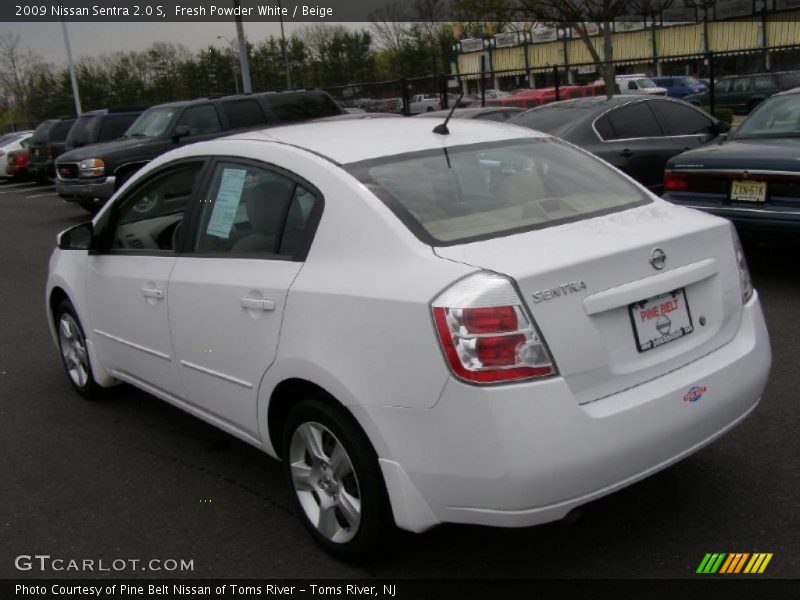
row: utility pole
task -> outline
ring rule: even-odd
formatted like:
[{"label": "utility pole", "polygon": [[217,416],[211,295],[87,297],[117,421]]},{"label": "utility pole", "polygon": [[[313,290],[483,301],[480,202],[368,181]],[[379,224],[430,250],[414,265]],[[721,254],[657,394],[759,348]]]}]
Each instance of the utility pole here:
[{"label": "utility pole", "polygon": [[72,56],[68,33],[67,30],[65,21],[62,17],[61,22],[65,44],[68,64],[70,75],[76,114],[76,116],[80,116],[82,112],[78,84],[75,72]]},{"label": "utility pole", "polygon": [[[239,54],[243,91],[246,94],[252,93],[252,89],[247,54],[247,50],[241,14],[236,14],[235,19],[239,50]],[[240,9],[239,0],[233,0],[234,9]],[[239,10],[235,11],[239,13]]]}]

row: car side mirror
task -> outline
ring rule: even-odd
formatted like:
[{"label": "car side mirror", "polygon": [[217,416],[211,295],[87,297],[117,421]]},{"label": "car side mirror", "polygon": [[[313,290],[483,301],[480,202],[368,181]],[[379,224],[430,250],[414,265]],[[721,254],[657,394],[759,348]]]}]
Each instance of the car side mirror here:
[{"label": "car side mirror", "polygon": [[719,134],[725,134],[729,133],[731,129],[731,125],[724,121],[717,121],[714,128],[715,132]]},{"label": "car side mirror", "polygon": [[59,249],[64,250],[89,250],[92,242],[94,230],[92,222],[85,222],[70,228],[60,233],[57,237],[57,244]]},{"label": "car side mirror", "polygon": [[173,133],[172,139],[176,142],[181,138],[190,135],[190,129],[188,125],[182,124],[181,125],[177,125]]}]

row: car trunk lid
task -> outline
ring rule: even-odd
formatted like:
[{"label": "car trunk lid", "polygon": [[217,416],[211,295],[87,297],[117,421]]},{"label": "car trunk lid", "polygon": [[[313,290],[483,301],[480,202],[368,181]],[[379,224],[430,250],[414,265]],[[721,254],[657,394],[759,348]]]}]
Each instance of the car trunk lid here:
[{"label": "car trunk lid", "polygon": [[[434,248],[438,256],[509,276],[515,280],[546,341],[559,370],[580,404],[588,403],[655,378],[691,362],[732,340],[741,318],[741,293],[729,224],[714,217],[659,202],[613,214],[534,231],[455,246]],[[663,252],[665,260],[661,268],[653,267],[660,264],[656,257]]]}]

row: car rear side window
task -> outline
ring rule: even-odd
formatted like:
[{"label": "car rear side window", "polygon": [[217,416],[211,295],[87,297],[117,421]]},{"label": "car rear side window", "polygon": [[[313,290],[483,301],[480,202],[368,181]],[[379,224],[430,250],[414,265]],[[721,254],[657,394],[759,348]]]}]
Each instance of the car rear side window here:
[{"label": "car rear side window", "polygon": [[609,112],[606,116],[608,123],[613,130],[613,135],[609,138],[602,134],[604,139],[608,140],[638,138],[660,137],[664,135],[647,101],[642,101],[622,106]]},{"label": "car rear side window", "polygon": [[354,163],[344,167],[385,203],[421,240],[434,246],[449,245],[490,238],[592,217],[648,203],[646,195],[630,182],[595,158],[553,138],[504,141],[431,150]]},{"label": "car rear side window", "polygon": [[305,187],[282,173],[253,165],[225,162],[217,165],[202,207],[198,233],[195,244],[195,251],[202,254],[223,254],[253,256],[292,258],[304,249],[312,214],[316,208],[317,197]]},{"label": "car rear side window", "polygon": [[204,104],[196,106],[192,106],[186,109],[180,117],[178,121],[177,125],[185,125],[189,127],[189,134],[190,136],[214,133],[221,131],[222,129],[217,112],[213,105],[209,104]]},{"label": "car rear side window", "polygon": [[45,121],[37,126],[34,132],[33,137],[33,143],[40,144],[45,143],[47,139],[48,135],[50,131],[55,125],[56,121]]},{"label": "car rear side window", "polygon": [[774,89],[776,87],[773,78],[770,76],[761,76],[753,78],[753,86],[754,90],[759,91],[765,91]]},{"label": "car rear side window", "polygon": [[250,127],[255,127],[266,123],[266,119],[263,111],[257,100],[253,99],[244,99],[240,100],[235,100],[225,101],[221,104],[231,129],[236,129]]},{"label": "car rear side window", "polygon": [[265,99],[280,122],[291,122],[337,115],[342,114],[341,110],[334,100],[326,94],[302,92],[296,93],[270,94]]},{"label": "car rear side window", "polygon": [[710,134],[713,130],[714,122],[698,110],[680,103],[664,100],[666,101],[651,101],[650,106],[658,117],[664,130],[666,136],[676,136]]},{"label": "car rear side window", "polygon": [[138,118],[139,114],[134,113],[132,114],[109,114],[104,119],[98,136],[96,141],[107,141],[116,139],[121,137],[133,123]]}]

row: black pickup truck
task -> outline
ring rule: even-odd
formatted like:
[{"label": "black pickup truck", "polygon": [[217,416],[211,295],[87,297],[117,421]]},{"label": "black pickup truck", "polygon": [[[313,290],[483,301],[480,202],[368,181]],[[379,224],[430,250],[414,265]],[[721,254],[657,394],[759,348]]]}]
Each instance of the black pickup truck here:
[{"label": "black pickup truck", "polygon": [[121,139],[74,149],[60,156],[56,165],[56,190],[63,199],[77,203],[90,212],[96,212],[114,192],[134,173],[159,155],[183,145],[224,136],[237,131],[339,115],[344,112],[330,95],[322,90],[264,93],[204,98],[160,104],[147,110],[130,126]]}]

